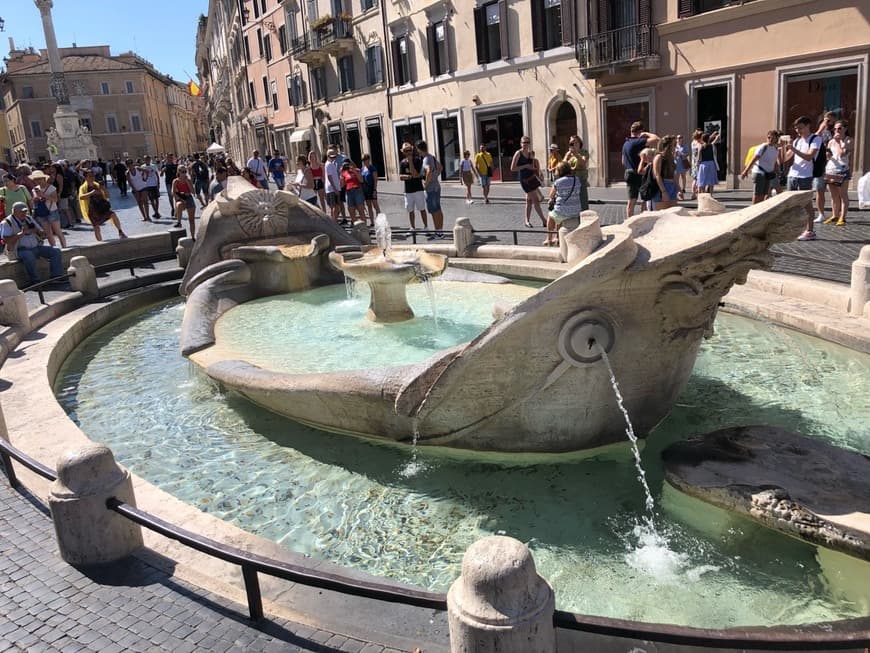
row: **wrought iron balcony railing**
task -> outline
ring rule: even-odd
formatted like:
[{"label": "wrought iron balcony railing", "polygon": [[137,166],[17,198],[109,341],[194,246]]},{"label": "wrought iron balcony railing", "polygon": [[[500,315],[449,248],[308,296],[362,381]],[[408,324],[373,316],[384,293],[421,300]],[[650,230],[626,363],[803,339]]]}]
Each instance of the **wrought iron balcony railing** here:
[{"label": "wrought iron balcony railing", "polygon": [[588,70],[641,62],[650,57],[659,57],[659,38],[655,26],[646,24],[638,24],[592,35],[582,38],[578,43],[578,56],[581,69]]}]

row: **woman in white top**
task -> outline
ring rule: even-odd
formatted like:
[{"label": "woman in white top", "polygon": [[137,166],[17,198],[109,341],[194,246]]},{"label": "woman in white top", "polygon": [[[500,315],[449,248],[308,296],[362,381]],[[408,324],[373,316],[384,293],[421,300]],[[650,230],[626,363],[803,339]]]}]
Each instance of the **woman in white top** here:
[{"label": "woman in white top", "polygon": [[143,173],[140,167],[133,167],[132,160],[128,160],[127,167],[127,179],[129,187],[131,188],[139,209],[142,216],[141,221],[152,222],[148,215],[148,210],[149,198]]},{"label": "woman in white top", "polygon": [[57,211],[58,192],[55,186],[50,183],[51,178],[42,171],[38,170],[29,176],[37,184],[33,190],[34,215],[37,219],[46,235],[50,246],[55,247],[56,237],[62,248],[68,247],[60,223],[60,217]]},{"label": "woman in white top", "polygon": [[318,193],[314,189],[314,179],[306,156],[301,155],[297,157],[297,170],[295,178],[289,185],[295,188],[301,200],[306,201],[315,206],[318,206]]},{"label": "woman in white top", "polygon": [[780,134],[775,130],[769,130],[767,134],[767,142],[756,147],[753,158],[740,174],[741,179],[745,179],[751,170],[753,178],[753,204],[759,203],[769,196],[772,183],[777,176],[777,171],[781,161],[778,143]]},{"label": "woman in white top", "polygon": [[466,188],[466,204],[472,204],[473,202],[471,190],[474,179],[473,165],[470,156],[470,151],[466,149],[463,153],[463,158],[460,162],[460,171],[461,179]]},{"label": "woman in white top", "polygon": [[834,123],[833,130],[833,136],[827,145],[829,154],[825,170],[825,181],[831,192],[833,216],[823,222],[827,224],[833,223],[837,226],[843,226],[847,223],[845,217],[848,210],[849,201],[848,196],[848,182],[851,177],[850,161],[852,149],[852,141],[846,134],[847,124],[844,120],[839,120]]}]

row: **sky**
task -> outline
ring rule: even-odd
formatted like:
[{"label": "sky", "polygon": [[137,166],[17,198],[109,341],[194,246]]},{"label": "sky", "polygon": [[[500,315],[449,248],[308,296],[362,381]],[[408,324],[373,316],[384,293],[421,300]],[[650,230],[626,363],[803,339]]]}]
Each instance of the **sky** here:
[{"label": "sky", "polygon": [[[169,75],[177,81],[186,82],[192,77],[196,81],[195,44],[198,16],[208,12],[208,0],[149,0],[145,2],[103,2],[95,4],[76,0],[54,0],[52,15],[58,47],[71,47],[74,42],[79,46],[110,45],[113,56],[130,50],[152,63],[159,72]],[[0,15],[5,21],[5,29],[0,34],[0,51],[4,57],[9,53],[8,37],[14,39],[16,49],[22,49],[31,46],[38,50],[46,47],[40,12],[32,0],[2,1],[0,5]]]}]

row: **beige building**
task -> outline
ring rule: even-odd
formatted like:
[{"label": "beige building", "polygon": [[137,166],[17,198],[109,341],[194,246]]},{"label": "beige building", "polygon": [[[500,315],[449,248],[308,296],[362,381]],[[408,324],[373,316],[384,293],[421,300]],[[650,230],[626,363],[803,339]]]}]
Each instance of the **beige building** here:
[{"label": "beige building", "polygon": [[[150,63],[130,52],[112,56],[108,46],[60,48],[71,106],[78,112],[81,123],[92,132],[100,158],[137,157],[146,154],[185,153],[205,149],[204,101],[191,96],[187,87],[156,71]],[[13,45],[6,62],[7,72],[0,87],[10,139],[12,161],[43,161],[51,158],[46,141],[46,130],[52,126],[56,102],[51,94],[47,52],[32,49],[16,50]]]},{"label": "beige building", "polygon": [[[723,133],[717,153],[722,184],[737,186],[745,152],[772,127],[788,128],[799,114],[817,120],[829,109],[848,119],[856,145],[853,166],[856,179],[869,160],[866,127],[870,25],[856,3],[836,0],[614,0],[594,2],[575,0],[446,0],[422,3],[362,0],[211,0],[200,52],[219,50],[219,33],[228,33],[227,73],[211,77],[233,82],[228,91],[209,86],[210,122],[215,127],[214,111],[230,93],[235,116],[220,129],[239,133],[227,148],[239,159],[255,147],[295,154],[336,142],[357,162],[363,152],[371,153],[382,174],[395,177],[400,142],[423,138],[443,163],[445,178],[457,177],[461,153],[485,144],[495,159],[495,180],[514,181],[509,164],[523,134],[530,136],[538,158],[545,159],[551,141],[564,152],[570,134],[581,134],[589,151],[592,185],[622,183],[621,148],[631,122],[642,119],[653,132],[690,134],[695,127]],[[200,68],[208,67],[212,57],[202,54]]]}]

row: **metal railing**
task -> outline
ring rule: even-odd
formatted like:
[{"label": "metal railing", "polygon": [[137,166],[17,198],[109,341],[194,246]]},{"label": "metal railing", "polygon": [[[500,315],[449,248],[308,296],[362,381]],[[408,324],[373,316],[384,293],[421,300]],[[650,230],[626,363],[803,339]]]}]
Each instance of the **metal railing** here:
[{"label": "metal railing", "polygon": [[587,69],[623,63],[628,63],[650,56],[659,54],[659,37],[655,26],[647,24],[638,24],[587,36],[578,41],[578,57],[581,69]]},{"label": "metal railing", "polygon": [[353,38],[353,33],[350,19],[336,17],[325,26],[318,29],[315,33],[318,35],[321,46],[329,44],[341,39]]},{"label": "metal railing", "polygon": [[[358,580],[263,557],[198,535],[114,498],[107,500],[107,508],[146,528],[201,552],[241,567],[245,586],[250,618],[255,621],[263,619],[264,614],[258,577],[259,573],[317,588],[365,598],[442,611],[447,610],[446,595],[412,588],[400,588],[382,583]],[[646,623],[577,614],[558,610],[553,615],[554,627],[623,639],[632,639],[691,646],[762,650],[818,651],[852,649],[865,646],[870,642],[870,629],[846,631],[830,628],[830,624],[795,627],[793,632],[764,629],[738,629],[716,630]],[[43,478],[54,482],[56,473],[0,438],[0,459],[10,484],[14,489],[20,486],[11,463],[15,460]]]}]

